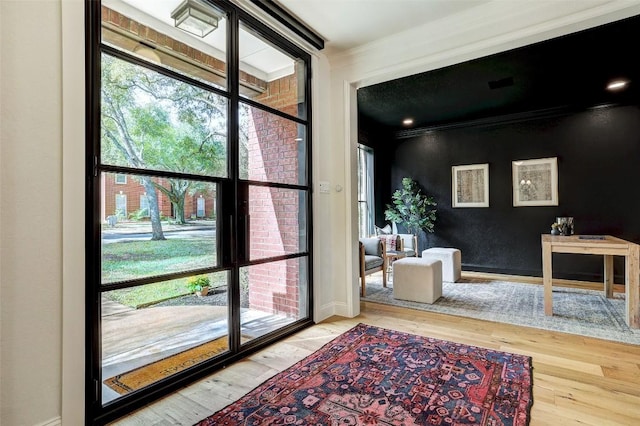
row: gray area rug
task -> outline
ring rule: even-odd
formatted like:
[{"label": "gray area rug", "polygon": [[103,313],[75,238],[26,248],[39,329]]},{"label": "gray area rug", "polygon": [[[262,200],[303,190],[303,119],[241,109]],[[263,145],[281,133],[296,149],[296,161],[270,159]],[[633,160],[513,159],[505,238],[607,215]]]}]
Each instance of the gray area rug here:
[{"label": "gray area rug", "polygon": [[501,281],[465,278],[456,283],[443,282],[443,296],[432,305],[394,299],[392,281],[387,288],[382,286],[382,278],[376,274],[367,277],[366,290],[367,295],[361,300],[427,311],[519,325],[580,335],[640,345],[640,330],[629,329],[624,320],[625,308],[624,294],[615,293],[614,299],[607,299],[602,292],[560,287],[553,287],[553,316],[544,316],[544,287],[540,285]]}]

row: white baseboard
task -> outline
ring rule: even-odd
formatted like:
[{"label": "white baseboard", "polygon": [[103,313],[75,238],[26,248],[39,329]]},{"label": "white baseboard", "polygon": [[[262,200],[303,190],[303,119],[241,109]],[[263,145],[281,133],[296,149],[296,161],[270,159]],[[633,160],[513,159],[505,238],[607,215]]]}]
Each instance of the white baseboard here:
[{"label": "white baseboard", "polygon": [[336,302],[332,304],[333,310],[334,315],[350,318],[354,316],[351,307],[349,306],[345,303],[340,302]]},{"label": "white baseboard", "polygon": [[61,417],[58,417],[51,419],[42,423],[35,425],[33,426],[62,426],[62,421]]},{"label": "white baseboard", "polygon": [[316,309],[314,315],[314,322],[318,323],[334,315],[335,314],[335,310],[334,303],[327,303]]}]

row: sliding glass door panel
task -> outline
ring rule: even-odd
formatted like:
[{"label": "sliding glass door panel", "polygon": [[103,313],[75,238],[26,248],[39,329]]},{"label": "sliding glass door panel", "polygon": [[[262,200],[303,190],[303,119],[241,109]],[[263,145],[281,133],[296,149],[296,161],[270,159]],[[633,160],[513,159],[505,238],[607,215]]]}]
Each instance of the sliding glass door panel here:
[{"label": "sliding glass door panel", "polygon": [[250,260],[254,260],[304,252],[307,252],[307,200],[305,191],[283,188],[260,186],[249,186],[248,210],[249,256]]},{"label": "sliding glass door panel", "polygon": [[242,103],[239,110],[240,125],[240,177],[245,180],[289,184],[294,185],[306,185],[307,181],[306,170],[306,126],[291,120]]},{"label": "sliding glass door panel", "polygon": [[[221,356],[229,351],[229,291],[228,274],[224,272],[197,275],[166,281],[103,292],[101,298],[101,310],[102,340],[101,344],[102,402],[106,403],[139,390],[210,359]],[[208,283],[206,295],[197,296],[193,287],[193,283]]]},{"label": "sliding glass door panel", "polygon": [[207,23],[175,19],[188,2],[133,0],[85,0],[87,31],[87,120],[86,301],[87,305],[86,408],[88,424],[104,424],[240,357],[244,352],[258,348],[312,323],[311,259],[310,104],[310,55],[240,8],[234,1],[206,0],[198,2],[198,12],[207,16]]},{"label": "sliding glass door panel", "polygon": [[[104,221],[101,229],[102,285],[218,266],[217,207],[217,184],[181,179],[168,179],[129,174],[102,173],[102,206]],[[202,212],[209,214],[197,215],[199,204]]]},{"label": "sliding glass door panel", "polygon": [[309,307],[307,303],[309,287],[308,276],[308,256],[265,263],[240,268],[241,286],[241,312],[240,316],[241,328],[241,342],[245,343],[281,328],[303,318],[307,317],[309,313]]}]

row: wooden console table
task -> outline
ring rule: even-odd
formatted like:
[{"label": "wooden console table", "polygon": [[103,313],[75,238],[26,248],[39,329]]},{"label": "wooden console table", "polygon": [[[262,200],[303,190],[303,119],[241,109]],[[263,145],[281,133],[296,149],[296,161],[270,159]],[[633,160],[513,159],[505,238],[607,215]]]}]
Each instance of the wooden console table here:
[{"label": "wooden console table", "polygon": [[632,328],[640,328],[640,246],[629,241],[606,235],[596,239],[591,236],[556,236],[543,234],[541,239],[542,247],[542,257],[544,292],[544,301],[545,315],[553,315],[552,298],[552,253],[566,253],[600,255],[604,255],[604,291],[607,298],[613,297],[613,256],[625,256],[625,264],[626,320],[628,326]]}]

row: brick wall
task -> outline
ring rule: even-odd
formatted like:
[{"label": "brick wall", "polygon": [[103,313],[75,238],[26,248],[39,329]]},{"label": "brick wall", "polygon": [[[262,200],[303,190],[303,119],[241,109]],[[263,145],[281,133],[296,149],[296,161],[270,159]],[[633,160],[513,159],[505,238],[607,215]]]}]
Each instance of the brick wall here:
[{"label": "brick wall", "polygon": [[[255,259],[276,256],[299,251],[299,192],[295,190],[263,187],[251,187],[249,193],[249,210],[251,219],[250,236],[250,258]],[[251,107],[249,111],[248,171],[250,180],[299,184],[299,177],[297,127],[296,123]],[[285,315],[295,318],[299,318],[299,259],[255,265],[249,268],[249,307],[266,312]],[[254,100],[294,115],[297,113],[298,103],[296,73],[289,76],[270,82],[265,93]]]}]

